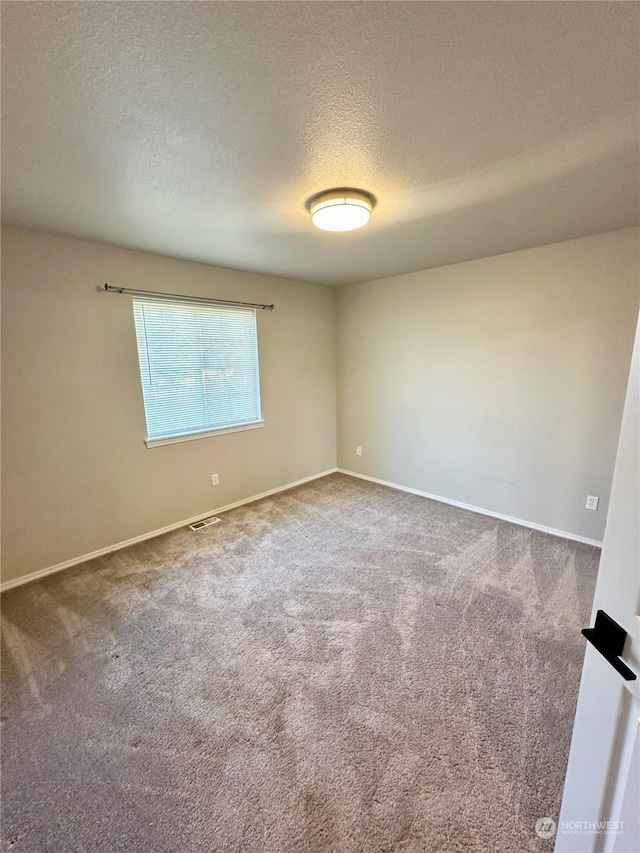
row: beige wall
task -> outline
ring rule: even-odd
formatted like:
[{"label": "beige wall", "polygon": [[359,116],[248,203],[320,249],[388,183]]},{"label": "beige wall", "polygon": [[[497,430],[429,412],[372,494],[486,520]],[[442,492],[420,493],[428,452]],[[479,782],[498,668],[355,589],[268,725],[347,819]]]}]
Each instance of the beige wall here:
[{"label": "beige wall", "polygon": [[[595,540],[602,540],[638,306],[639,230],[630,229],[393,278],[340,288],[338,302],[338,463],[340,467],[485,509]],[[596,513],[585,510],[586,494],[600,495],[600,509]],[[355,456],[355,445],[363,446],[363,457]]]},{"label": "beige wall", "polygon": [[[15,229],[2,230],[3,335],[3,577],[4,582],[335,467],[335,292],[329,288],[267,277]],[[149,449],[143,443],[146,432],[130,297],[97,293],[104,281],[149,290],[177,292],[276,304],[274,312],[258,312],[259,346],[264,428]],[[220,486],[211,487],[211,473],[219,472]]]}]

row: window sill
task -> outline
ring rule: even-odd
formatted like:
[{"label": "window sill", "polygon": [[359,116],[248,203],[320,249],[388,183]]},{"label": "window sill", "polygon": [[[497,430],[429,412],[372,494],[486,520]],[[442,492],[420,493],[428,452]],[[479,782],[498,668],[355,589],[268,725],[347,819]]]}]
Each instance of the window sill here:
[{"label": "window sill", "polygon": [[145,440],[146,447],[150,448],[200,439],[220,435],[250,430],[264,428],[264,420],[235,426],[229,426],[203,432],[193,433],[172,437]]}]

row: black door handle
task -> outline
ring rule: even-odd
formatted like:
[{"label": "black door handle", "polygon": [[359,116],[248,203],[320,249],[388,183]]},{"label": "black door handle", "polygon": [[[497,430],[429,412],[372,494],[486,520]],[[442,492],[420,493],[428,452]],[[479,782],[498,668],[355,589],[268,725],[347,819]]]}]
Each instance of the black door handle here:
[{"label": "black door handle", "polygon": [[619,658],[623,651],[627,635],[625,630],[602,610],[597,610],[594,628],[582,629],[582,633],[587,639],[623,677],[627,681],[636,680],[636,674]]}]

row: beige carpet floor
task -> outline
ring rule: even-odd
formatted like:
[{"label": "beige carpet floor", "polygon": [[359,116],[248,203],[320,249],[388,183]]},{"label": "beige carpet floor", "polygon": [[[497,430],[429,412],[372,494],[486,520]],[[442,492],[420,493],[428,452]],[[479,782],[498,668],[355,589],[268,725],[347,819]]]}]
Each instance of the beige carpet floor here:
[{"label": "beige carpet floor", "polygon": [[189,853],[194,850],[233,853],[366,853],[434,851],[550,851],[554,843],[535,837],[535,819],[558,814],[583,654],[580,630],[588,621],[599,554],[598,550],[338,474],[224,514],[222,523],[199,532],[183,529],[11,591],[2,596],[3,670],[3,849],[21,853]]}]

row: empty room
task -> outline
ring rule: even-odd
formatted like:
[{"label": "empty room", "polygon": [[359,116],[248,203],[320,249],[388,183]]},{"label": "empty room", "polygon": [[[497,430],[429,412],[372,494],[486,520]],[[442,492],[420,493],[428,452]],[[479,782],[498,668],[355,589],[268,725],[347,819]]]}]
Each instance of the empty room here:
[{"label": "empty room", "polygon": [[2,820],[0,850],[27,853],[640,853],[640,573],[639,522],[640,6],[626,2],[186,2],[2,0],[2,31]]}]

